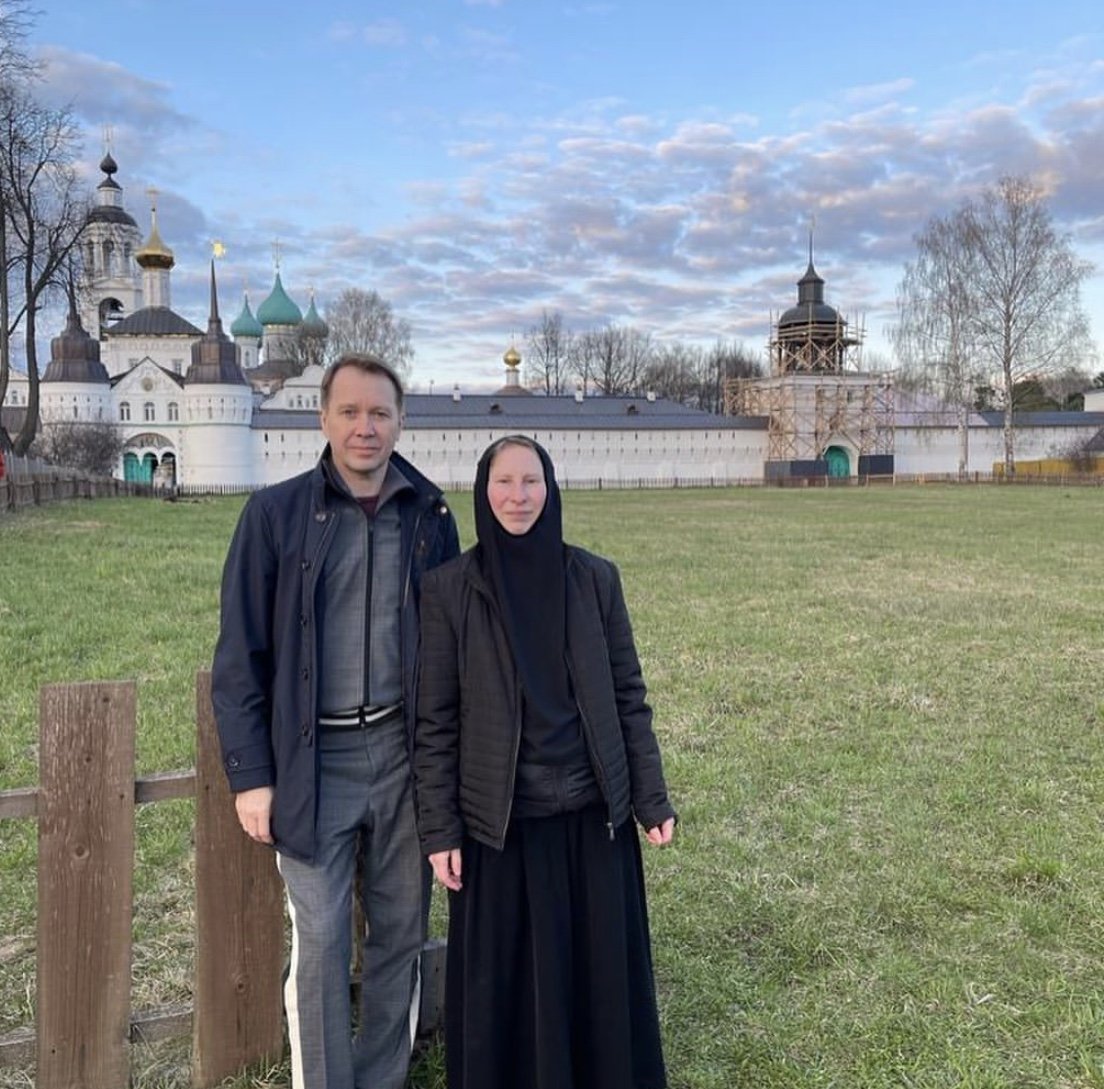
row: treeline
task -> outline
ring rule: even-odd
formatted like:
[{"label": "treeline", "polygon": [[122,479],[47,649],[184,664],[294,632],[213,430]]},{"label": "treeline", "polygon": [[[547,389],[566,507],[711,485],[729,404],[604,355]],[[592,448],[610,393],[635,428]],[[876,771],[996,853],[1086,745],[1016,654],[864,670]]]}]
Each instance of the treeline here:
[{"label": "treeline", "polygon": [[719,340],[707,348],[675,342],[656,342],[650,335],[630,326],[607,325],[601,329],[574,331],[565,326],[561,313],[544,311],[539,322],[526,332],[525,374],[529,387],[554,396],[582,390],[585,394],[644,394],[648,392],[718,415],[723,411],[725,383],[731,379],[761,376],[764,370],[758,354],[739,342]]}]

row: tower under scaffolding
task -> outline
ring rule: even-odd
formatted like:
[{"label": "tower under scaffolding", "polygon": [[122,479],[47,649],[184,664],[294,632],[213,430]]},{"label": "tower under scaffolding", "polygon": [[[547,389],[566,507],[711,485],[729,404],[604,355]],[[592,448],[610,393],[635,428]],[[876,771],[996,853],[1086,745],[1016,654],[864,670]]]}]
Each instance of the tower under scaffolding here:
[{"label": "tower under scaffolding", "polygon": [[809,268],[798,284],[798,302],[772,323],[768,347],[771,373],[768,377],[730,380],[725,387],[725,414],[767,417],[768,422],[767,479],[820,476],[889,475],[893,470],[894,438],[894,391],[891,376],[861,372],[862,326],[850,331],[846,320],[824,300],[824,282],[814,269],[810,244]]}]

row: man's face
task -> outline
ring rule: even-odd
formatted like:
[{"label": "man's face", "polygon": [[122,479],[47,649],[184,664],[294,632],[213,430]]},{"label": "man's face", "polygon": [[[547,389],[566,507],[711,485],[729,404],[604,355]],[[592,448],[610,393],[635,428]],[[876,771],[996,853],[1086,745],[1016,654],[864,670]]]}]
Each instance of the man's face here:
[{"label": "man's face", "polygon": [[321,411],[321,428],[331,447],[334,465],[354,495],[374,495],[378,492],[386,474],[387,464],[400,434],[403,421],[394,384],[384,375],[364,372],[353,366],[345,366],[333,376],[327,404]]}]

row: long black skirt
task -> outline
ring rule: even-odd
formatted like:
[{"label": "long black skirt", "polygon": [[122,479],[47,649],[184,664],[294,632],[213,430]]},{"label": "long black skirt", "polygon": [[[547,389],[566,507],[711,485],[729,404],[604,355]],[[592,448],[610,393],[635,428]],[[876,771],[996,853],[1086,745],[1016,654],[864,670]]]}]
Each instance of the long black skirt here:
[{"label": "long black skirt", "polygon": [[466,837],[462,850],[462,891],[450,894],[446,992],[446,1062],[449,1089],[664,1089],[666,1082],[657,1012],[639,840],[631,819],[611,839],[600,807],[555,816],[514,820],[501,853]]}]

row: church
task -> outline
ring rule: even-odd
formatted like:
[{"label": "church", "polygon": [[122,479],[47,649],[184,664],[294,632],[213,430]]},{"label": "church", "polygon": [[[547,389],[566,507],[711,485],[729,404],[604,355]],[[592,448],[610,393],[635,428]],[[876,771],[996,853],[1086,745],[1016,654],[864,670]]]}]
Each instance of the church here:
[{"label": "church", "polygon": [[[1003,456],[1000,413],[971,412],[964,429],[950,407],[896,393],[892,374],[864,374],[857,363],[861,338],[824,298],[824,281],[815,270],[810,249],[808,269],[797,284],[798,300],[771,326],[769,375],[728,385],[725,415],[708,414],[656,396],[537,396],[520,382],[521,355],[512,347],[504,355],[504,385],[492,393],[409,394],[399,451],[444,487],[470,487],[479,453],[494,439],[513,432],[531,435],[547,447],[566,487],[708,485],[824,477],[954,475],[963,461],[969,473],[989,474]],[[159,231],[155,203],[145,237],[124,205],[116,161],[107,153],[81,242],[85,278],[64,329],[54,338],[40,387],[42,421],[108,421],[126,444],[116,474],[125,479],[193,490],[261,487],[310,468],[324,444],[318,425],[319,394],[328,329],[311,296],[305,314],[284,288],[278,262],[272,288],[254,312],[246,295],[227,335],[222,324],[213,261],[205,330],[172,309],[171,274],[176,258]],[[1017,460],[1062,454],[1104,432],[1104,404],[1087,397],[1085,412],[1032,413],[1017,421]],[[27,378],[13,373],[3,408],[17,410],[27,403]]]}]

